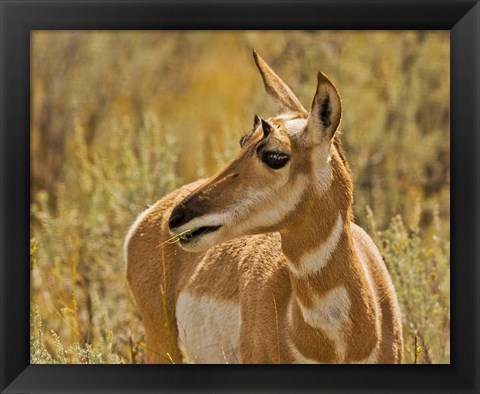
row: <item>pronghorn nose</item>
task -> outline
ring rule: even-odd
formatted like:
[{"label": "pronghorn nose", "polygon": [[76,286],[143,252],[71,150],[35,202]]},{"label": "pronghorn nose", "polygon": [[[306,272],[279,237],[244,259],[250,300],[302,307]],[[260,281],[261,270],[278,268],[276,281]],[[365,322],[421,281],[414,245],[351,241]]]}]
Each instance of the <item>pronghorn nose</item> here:
[{"label": "pronghorn nose", "polygon": [[181,225],[184,220],[186,216],[186,214],[184,210],[178,207],[173,210],[173,211],[169,219],[169,225],[170,229],[172,229]]}]

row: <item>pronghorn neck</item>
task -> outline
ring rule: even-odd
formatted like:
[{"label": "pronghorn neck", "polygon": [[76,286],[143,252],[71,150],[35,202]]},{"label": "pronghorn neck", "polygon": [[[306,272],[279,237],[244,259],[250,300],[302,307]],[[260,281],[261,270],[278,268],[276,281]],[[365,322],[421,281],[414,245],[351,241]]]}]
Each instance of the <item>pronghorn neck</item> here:
[{"label": "pronghorn neck", "polygon": [[[292,298],[290,302],[289,318],[292,325],[292,332],[303,332],[306,336],[297,335],[294,339],[294,345],[307,360],[330,363],[362,360],[369,356],[376,341],[375,332],[375,305],[366,274],[363,269],[354,249],[351,231],[352,201],[352,191],[347,164],[336,149],[332,155],[331,167],[332,171],[331,184],[325,193],[319,194],[314,191],[307,194],[298,214],[298,221],[281,232],[282,250],[287,260],[292,288]],[[373,337],[364,341],[353,340],[354,335],[360,334]]]},{"label": "pronghorn neck", "polygon": [[[304,269],[312,273],[317,271],[326,266],[335,255],[348,252],[352,247],[351,242],[344,243],[351,239],[350,226],[352,214],[352,184],[350,178],[348,166],[344,160],[340,150],[335,143],[331,149],[330,168],[325,178],[329,178],[329,184],[318,188],[312,187],[308,188],[289,225],[280,231],[282,238],[282,249],[288,260],[293,273]],[[317,255],[314,264],[301,264],[305,257]]]}]

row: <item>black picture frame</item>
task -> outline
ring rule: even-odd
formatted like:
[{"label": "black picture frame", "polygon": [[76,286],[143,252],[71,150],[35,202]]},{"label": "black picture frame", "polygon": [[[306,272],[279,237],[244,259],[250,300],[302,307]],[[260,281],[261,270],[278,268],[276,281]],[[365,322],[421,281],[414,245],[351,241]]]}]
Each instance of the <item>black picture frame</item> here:
[{"label": "black picture frame", "polygon": [[[480,5],[478,1],[464,0],[393,0],[387,1],[367,0],[321,0],[223,1],[110,1],[0,0],[1,52],[1,134],[0,223],[1,291],[0,387],[1,393],[168,392],[396,392],[480,393],[479,342],[479,222],[480,50]],[[29,365],[29,199],[30,31],[44,29],[114,30],[125,29],[350,29],[416,29],[425,30],[436,29],[451,30],[451,305],[451,365],[354,366],[344,365],[307,366],[269,365],[164,365]]]}]

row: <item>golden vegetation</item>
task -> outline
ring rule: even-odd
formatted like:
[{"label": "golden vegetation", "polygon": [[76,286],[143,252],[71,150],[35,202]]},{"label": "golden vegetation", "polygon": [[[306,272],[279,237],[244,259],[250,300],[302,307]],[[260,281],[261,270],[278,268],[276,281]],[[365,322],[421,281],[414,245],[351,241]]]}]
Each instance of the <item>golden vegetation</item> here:
[{"label": "golden vegetation", "polygon": [[369,230],[383,254],[397,289],[403,314],[406,363],[448,363],[450,359],[450,298],[449,255],[450,230],[449,95],[449,32],[168,32],[32,32],[31,201],[31,363],[143,363],[145,350],[141,320],[124,278],[123,240],[128,228],[143,209],[180,184],[211,174],[237,151],[239,136],[250,129],[254,113],[271,115],[259,76],[251,58],[252,47],[258,50],[298,95],[308,109],[314,93],[316,73],[320,68],[334,79],[343,96],[345,112],[341,127],[345,150],[354,175],[356,221]]}]

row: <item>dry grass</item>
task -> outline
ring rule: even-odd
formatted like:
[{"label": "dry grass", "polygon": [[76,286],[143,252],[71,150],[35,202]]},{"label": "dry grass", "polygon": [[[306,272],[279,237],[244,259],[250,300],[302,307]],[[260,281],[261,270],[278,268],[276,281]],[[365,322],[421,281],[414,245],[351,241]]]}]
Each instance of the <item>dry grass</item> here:
[{"label": "dry grass", "polygon": [[342,138],[354,176],[356,220],[374,236],[395,282],[403,313],[406,363],[448,363],[450,359],[450,309],[449,246],[450,233],[449,92],[449,32],[35,32],[32,39],[31,208],[31,289],[32,321],[31,363],[143,363],[145,347],[141,320],[124,278],[122,242],[129,226],[144,208],[181,184],[212,173],[237,150],[239,136],[250,128],[254,112],[264,116],[271,114],[260,79],[251,58],[251,49],[255,47],[290,85],[308,108],[314,92],[316,73],[320,68],[334,79],[343,96],[345,112],[342,124]]}]

